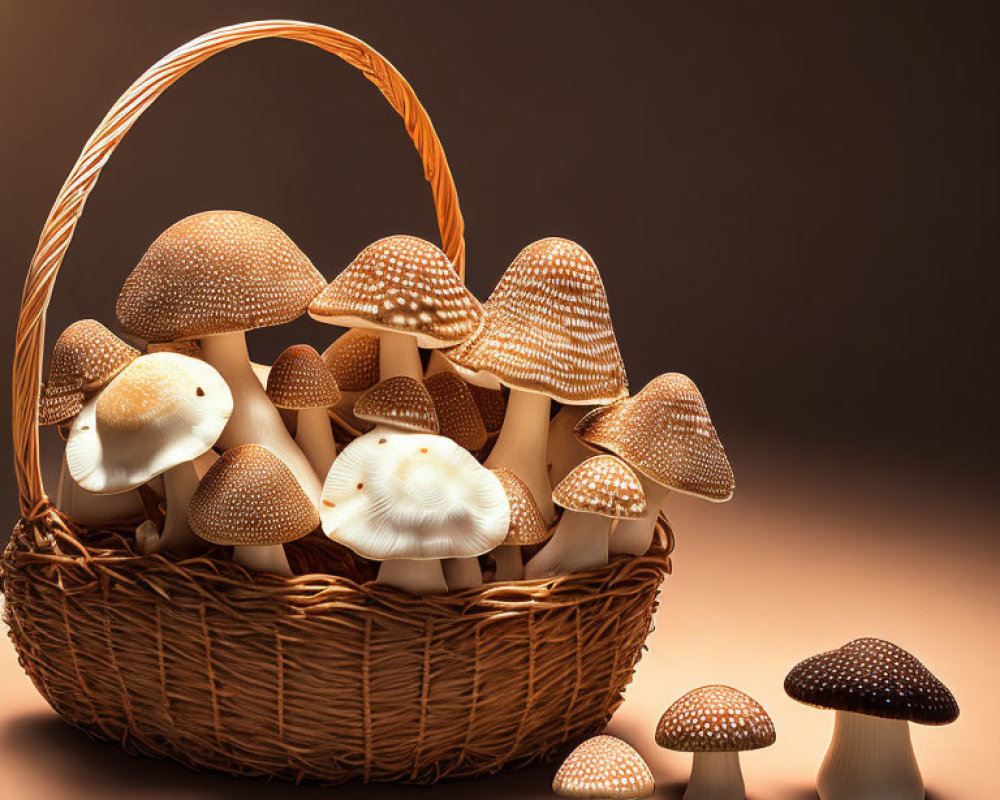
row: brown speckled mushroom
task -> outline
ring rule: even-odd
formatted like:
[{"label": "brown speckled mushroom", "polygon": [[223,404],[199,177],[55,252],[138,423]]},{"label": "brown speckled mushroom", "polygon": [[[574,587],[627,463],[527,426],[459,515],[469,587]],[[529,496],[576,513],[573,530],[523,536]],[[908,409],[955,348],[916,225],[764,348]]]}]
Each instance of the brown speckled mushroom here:
[{"label": "brown speckled mushroom", "polygon": [[296,446],[254,372],[246,349],[245,331],[289,322],[304,313],[310,301],[326,285],[322,276],[284,232],[268,221],[236,211],[210,211],[187,217],[171,226],[155,240],[124,283],[116,308],[118,318],[125,328],[153,343],[198,338],[203,359],[217,369],[229,385],[234,399],[234,412],[218,444],[221,450],[255,442],[268,448],[287,464],[308,495],[317,501],[322,487],[303,452]]},{"label": "brown speckled mushroom", "polygon": [[286,465],[269,449],[256,445],[243,445],[225,452],[201,480],[188,508],[188,517],[191,527],[199,537],[218,545],[234,547],[233,560],[251,570],[287,576],[292,575],[283,546],[308,534],[320,525],[317,509]]},{"label": "brown speckled mushroom", "polygon": [[574,749],[559,768],[552,783],[552,790],[559,796],[571,798],[587,798],[595,800],[630,800],[647,797],[653,793],[655,787],[651,770],[639,753],[624,741],[610,735],[599,735],[586,740]]},{"label": "brown speckled mushroom", "polygon": [[282,352],[272,366],[267,379],[267,394],[277,408],[297,412],[295,441],[309,460],[320,480],[324,480],[336,455],[336,448],[327,409],[338,402],[340,395],[335,379],[316,350],[307,345],[295,345]]},{"label": "brown speckled mushroom", "polygon": [[960,713],[953,694],[912,654],[890,642],[874,638],[859,638],[833,650],[806,659],[794,667],[785,678],[784,689],[789,696],[803,703],[820,708],[837,710],[833,738],[818,775],[817,786],[821,800],[922,800],[925,794],[923,782],[911,745],[909,724],[943,725],[953,722]]},{"label": "brown speckled mushroom", "polygon": [[774,743],[776,736],[772,721],[761,705],[743,692],[725,685],[709,685],[688,692],[670,706],[659,720],[655,736],[657,744],[671,750],[694,753],[691,776],[684,796],[685,800],[745,800],[745,790],[739,758],[740,752],[767,747]]},{"label": "brown speckled mushroom", "polygon": [[592,258],[581,246],[562,238],[547,238],[529,245],[516,257],[485,304],[485,318],[479,330],[467,340],[444,354],[465,371],[468,380],[475,383],[480,375],[511,387],[504,424],[485,465],[510,469],[527,484],[547,523],[555,519],[547,468],[546,447],[551,399],[574,406],[609,403],[627,394],[627,380],[612,325],[603,283]]},{"label": "brown speckled mushroom", "polygon": [[689,377],[676,373],[668,373],[654,379],[636,395],[610,406],[594,410],[580,421],[576,428],[576,435],[589,446],[618,455],[638,472],[648,503],[648,513],[639,520],[622,522],[616,529],[611,541],[611,553],[641,554],[647,552],[652,540],[657,514],[668,492],[672,490],[715,502],[725,502],[732,497],[734,489],[733,473],[700,392]]},{"label": "brown speckled mushroom", "polygon": [[511,471],[504,469],[497,469],[493,471],[505,489],[511,508],[511,522],[505,539],[493,552],[497,567],[496,567],[495,581],[521,580],[524,576],[524,567],[521,556],[521,547],[543,543],[550,535],[550,529],[543,518],[526,484]]},{"label": "brown speckled mushroom", "polygon": [[646,502],[639,479],[623,461],[609,454],[590,458],[573,469],[553,492],[553,502],[565,509],[550,540],[525,566],[525,577],[529,579],[542,578],[601,567],[607,564],[609,536],[615,521],[641,517],[646,511]]},{"label": "brown speckled mushroom", "polygon": [[323,360],[336,380],[341,393],[341,399],[334,407],[333,411],[338,417],[356,430],[367,430],[366,424],[353,416],[353,407],[361,394],[379,383],[379,333],[362,328],[348,330],[334,341],[322,354]]},{"label": "brown speckled mushroom", "polygon": [[474,399],[465,381],[454,372],[439,372],[425,378],[424,385],[433,401],[440,429],[438,433],[453,440],[462,447],[470,451],[477,451],[483,447],[487,440],[487,433]]},{"label": "brown speckled mushroom", "polygon": [[433,400],[421,381],[404,376],[398,376],[380,382],[376,386],[362,394],[355,405],[354,413],[359,419],[375,424],[374,432],[384,426],[412,432],[436,434],[440,430]]},{"label": "brown speckled mushroom", "polygon": [[418,347],[433,349],[456,345],[474,332],[482,317],[482,307],[461,281],[444,252],[429,242],[411,236],[397,235],[382,239],[366,247],[309,305],[309,315],[320,322],[352,328],[368,328],[378,332],[380,339],[380,380],[402,375],[421,381],[423,373]]}]

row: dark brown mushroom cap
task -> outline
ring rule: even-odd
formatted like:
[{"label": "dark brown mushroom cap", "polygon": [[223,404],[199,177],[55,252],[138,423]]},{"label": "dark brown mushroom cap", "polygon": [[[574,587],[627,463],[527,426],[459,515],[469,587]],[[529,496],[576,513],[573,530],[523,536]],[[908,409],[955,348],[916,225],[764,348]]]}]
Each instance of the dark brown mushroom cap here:
[{"label": "dark brown mushroom cap", "polygon": [[469,384],[470,391],[479,411],[488,435],[496,434],[501,430],[505,416],[506,408],[506,401],[503,391],[485,388],[473,384]]},{"label": "dark brown mushroom cap", "polygon": [[760,704],[744,693],[731,687],[722,685],[710,685],[690,691],[673,703],[662,716],[658,724],[655,736],[657,744],[671,750],[689,752],[722,752],[745,751],[767,747],[774,743],[776,735],[772,720]]},{"label": "dark brown mushroom cap", "polygon": [[571,241],[550,237],[529,245],[519,254],[503,276],[484,307],[486,313],[482,326],[466,341],[447,352],[448,359],[470,371],[488,373],[511,388],[540,393],[567,404],[610,403],[628,394],[627,378],[611,322],[606,293],[595,263],[583,248]]},{"label": "dark brown mushroom cap", "polygon": [[439,434],[448,437],[467,450],[476,451],[483,447],[487,440],[487,432],[474,399],[465,381],[454,372],[440,372],[426,378],[424,384],[433,401],[439,425]]},{"label": "dark brown mushroom cap", "polygon": [[688,376],[669,372],[654,379],[636,395],[590,412],[576,426],[574,433],[587,444],[616,454],[656,483],[674,490],[717,502],[729,500],[734,492],[733,472],[700,392]]},{"label": "dark brown mushroom cap", "polygon": [[504,488],[510,507],[510,522],[507,535],[502,544],[523,546],[541,543],[549,538],[551,531],[545,521],[528,487],[516,474],[504,468],[491,470]]},{"label": "dark brown mushroom cap", "polygon": [[367,390],[377,384],[379,380],[380,339],[377,333],[363,329],[350,329],[333,342],[323,353],[322,358],[335,379],[342,392],[358,392]]},{"label": "dark brown mushroom cap", "polygon": [[116,306],[117,319],[131,332],[154,343],[245,331],[288,322],[300,316],[326,283],[309,260],[282,230],[264,219],[236,211],[208,211],[188,217],[171,226],[155,240],[125,282]]},{"label": "dark brown mushroom cap", "polygon": [[380,240],[370,245],[309,304],[309,315],[325,323],[350,327],[366,327],[414,335],[420,347],[435,348],[457,344],[474,332],[482,317],[482,306],[464,285],[443,251],[427,241],[407,235],[395,235]]},{"label": "dark brown mushroom cap", "polygon": [[916,657],[891,642],[874,638],[858,638],[836,649],[806,659],[795,666],[785,678],[784,689],[789,696],[808,705],[878,717],[932,725],[948,724],[959,716],[959,708],[953,695]]},{"label": "dark brown mushroom cap", "polygon": [[645,494],[638,477],[623,461],[611,455],[601,455],[590,458],[578,465],[555,487],[552,497],[554,503],[568,510],[588,513],[622,519],[637,519],[645,515],[647,508]]},{"label": "dark brown mushroom cap", "polygon": [[52,396],[79,391],[91,392],[103,387],[113,378],[140,355],[139,351],[127,344],[96,320],[85,319],[73,323],[64,330],[53,346],[47,381],[43,391],[43,396]]},{"label": "dark brown mushroom cap", "polygon": [[354,407],[354,415],[360,419],[377,424],[383,424],[409,431],[435,434],[439,433],[439,425],[433,400],[424,385],[416,380],[407,376],[395,376],[379,383],[359,397]]},{"label": "dark brown mushroom cap", "polygon": [[573,798],[601,798],[605,800],[632,800],[649,796],[654,790],[654,780],[650,769],[640,754],[624,741],[610,735],[598,735],[585,741],[573,750],[560,767],[553,780],[552,789],[557,795]]},{"label": "dark brown mushroom cap", "polygon": [[281,544],[302,538],[320,525],[318,510],[301,488],[290,469],[271,451],[261,446],[252,444],[240,446],[224,452],[203,477],[188,507],[188,520],[193,531],[203,539],[218,545],[257,546]]},{"label": "dark brown mushroom cap", "polygon": [[277,408],[297,410],[315,408],[328,408],[340,401],[340,393],[333,376],[316,350],[307,345],[294,345],[281,353],[269,370],[266,393]]}]

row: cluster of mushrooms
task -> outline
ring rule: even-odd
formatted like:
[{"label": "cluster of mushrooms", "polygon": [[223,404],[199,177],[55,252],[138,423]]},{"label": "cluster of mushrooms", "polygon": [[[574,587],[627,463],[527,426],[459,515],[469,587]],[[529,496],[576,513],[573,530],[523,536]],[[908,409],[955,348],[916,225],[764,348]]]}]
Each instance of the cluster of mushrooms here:
[{"label": "cluster of mushrooms", "polygon": [[[952,693],[914,656],[891,642],[864,637],[802,661],[789,672],[784,683],[786,694],[804,704],[837,711],[833,738],[818,775],[817,788],[820,800],[923,800],[926,794],[910,741],[909,723],[940,725],[954,721],[960,712]],[[672,704],[661,717],[655,732],[655,743],[670,750],[693,753],[691,773],[684,800],[745,800],[745,787],[739,760],[740,752],[767,747],[776,741],[775,727],[765,709],[747,694],[725,685],[708,685],[689,692]],[[653,773],[638,752],[627,743],[609,735],[599,735],[580,744],[560,767],[552,783],[555,794],[575,798],[644,798],[654,793]]]},{"label": "cluster of mushrooms", "polygon": [[[67,439],[56,505],[70,517],[92,526],[137,517],[136,548],[188,557],[211,545],[233,547],[233,560],[253,571],[292,575],[284,546],[317,530],[380,566],[377,580],[416,594],[444,593],[495,581],[543,578],[604,566],[612,554],[648,551],[661,505],[670,489],[719,502],[733,495],[733,474],[698,388],[683,374],[663,374],[631,397],[601,278],[588,252],[569,240],[547,237],[520,252],[484,305],[470,293],[441,249],[423,240],[399,234],[369,245],[329,284],[287,235],[268,221],[237,211],[212,211],[182,219],[157,238],[125,281],[116,305],[117,317],[135,348],[92,319],[73,323],[55,342],[40,400],[40,423],[59,426]],[[308,345],[291,346],[270,366],[253,362],[248,353],[245,332],[291,321],[306,312],[319,322],[348,329],[321,354]]]}]

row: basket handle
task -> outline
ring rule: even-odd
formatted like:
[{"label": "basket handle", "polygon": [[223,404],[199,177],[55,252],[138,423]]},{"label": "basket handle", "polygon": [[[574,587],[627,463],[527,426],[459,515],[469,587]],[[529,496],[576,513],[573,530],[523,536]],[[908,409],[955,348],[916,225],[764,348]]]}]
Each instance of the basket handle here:
[{"label": "basket handle", "polygon": [[273,37],[305,42],[330,52],[361,71],[380,91],[403,119],[407,131],[423,161],[425,178],[431,185],[444,250],[460,276],[464,278],[464,225],[452,176],[440,142],[428,116],[407,81],[384,57],[359,39],[327,26],[296,21],[270,20],[228,26],[207,33],[174,50],[152,66],[118,99],[85,145],[55,201],[44,226],[26,278],[16,332],[13,372],[13,436],[21,515],[28,520],[44,512],[48,503],[41,476],[37,420],[46,311],[58,272],[87,199],[112,152],[138,118],[171,84],[208,58],[241,43]]}]

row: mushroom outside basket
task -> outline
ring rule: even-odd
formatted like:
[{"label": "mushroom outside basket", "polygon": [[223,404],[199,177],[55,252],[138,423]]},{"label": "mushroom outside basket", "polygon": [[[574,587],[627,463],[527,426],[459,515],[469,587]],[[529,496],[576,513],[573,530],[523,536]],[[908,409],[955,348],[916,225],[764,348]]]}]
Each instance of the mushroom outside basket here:
[{"label": "mushroom outside basket", "polygon": [[562,746],[600,731],[617,707],[650,631],[659,585],[670,568],[671,533],[661,517],[656,544],[643,557],[619,556],[604,568],[548,580],[495,583],[447,595],[418,597],[365,580],[365,565],[324,541],[305,539],[288,555],[301,571],[339,559],[338,576],[317,572],[289,578],[251,574],[226,559],[138,555],[126,530],[93,530],[76,523],[50,504],[41,479],[37,423],[45,311],[56,276],[87,198],[113,149],[145,109],[172,83],[202,61],[239,43],[276,36],[312,44],[359,68],[402,116],[432,187],[444,249],[461,276],[464,272],[463,224],[452,177],[432,124],[407,82],[385,59],[362,42],[332,28],[299,22],[269,21],[235,25],[206,34],[162,58],[124,93],[90,139],[53,205],[28,273],[17,330],[14,370],[14,445],[22,516],[2,557],[5,616],[21,664],[43,696],[63,718],[96,737],[118,741],[128,751],[241,775],[336,783],[354,779],[421,783],[491,773],[546,759]]}]

